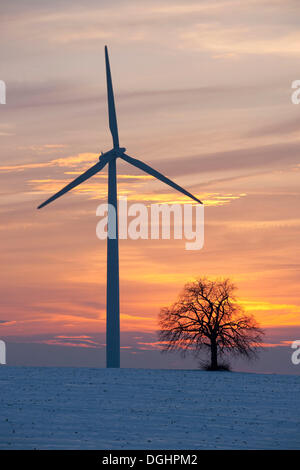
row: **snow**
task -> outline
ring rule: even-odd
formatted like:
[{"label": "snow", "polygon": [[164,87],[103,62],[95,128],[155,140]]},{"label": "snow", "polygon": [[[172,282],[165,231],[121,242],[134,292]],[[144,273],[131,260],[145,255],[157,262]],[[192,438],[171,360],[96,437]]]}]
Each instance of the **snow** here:
[{"label": "snow", "polygon": [[7,449],[211,449],[300,449],[299,403],[300,376],[218,372],[201,372],[196,370],[112,369],[15,367],[1,366],[0,371],[0,449]]}]

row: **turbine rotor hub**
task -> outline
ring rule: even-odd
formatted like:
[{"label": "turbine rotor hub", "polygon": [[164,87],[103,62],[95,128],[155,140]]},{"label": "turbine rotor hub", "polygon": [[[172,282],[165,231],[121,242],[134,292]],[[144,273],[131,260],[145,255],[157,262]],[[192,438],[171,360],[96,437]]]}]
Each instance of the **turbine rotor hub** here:
[{"label": "turbine rotor hub", "polygon": [[122,147],[121,148],[117,148],[113,149],[114,153],[115,153],[116,157],[120,157],[121,156],[125,153],[126,149],[127,148]]},{"label": "turbine rotor hub", "polygon": [[109,159],[110,160],[114,158],[117,158],[121,156],[125,153],[126,149],[127,148],[121,147],[123,148],[114,148],[105,153],[101,152],[101,156],[100,154],[99,159],[100,160],[104,157]]}]

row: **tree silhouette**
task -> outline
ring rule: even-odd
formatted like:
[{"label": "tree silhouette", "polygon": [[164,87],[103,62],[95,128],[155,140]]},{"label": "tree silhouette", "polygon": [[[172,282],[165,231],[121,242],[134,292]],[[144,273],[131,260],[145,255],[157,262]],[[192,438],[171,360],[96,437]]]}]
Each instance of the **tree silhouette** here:
[{"label": "tree silhouette", "polygon": [[172,351],[179,350],[184,355],[188,352],[192,352],[197,356],[202,349],[210,350],[210,365],[206,368],[210,370],[217,370],[221,368],[218,362],[219,357],[227,353],[235,355],[241,355],[249,359],[254,358],[257,353],[257,349],[261,344],[263,333],[256,322],[253,316],[246,315],[243,309],[236,301],[234,294],[236,288],[232,282],[228,279],[210,280],[204,277],[190,283],[186,284],[182,293],[172,306],[163,308],[159,315],[160,330],[159,335],[163,351]]}]

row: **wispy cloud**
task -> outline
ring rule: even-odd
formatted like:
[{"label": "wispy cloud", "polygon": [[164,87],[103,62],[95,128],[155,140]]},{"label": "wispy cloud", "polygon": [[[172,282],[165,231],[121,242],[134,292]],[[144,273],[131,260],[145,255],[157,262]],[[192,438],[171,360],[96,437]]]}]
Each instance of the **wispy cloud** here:
[{"label": "wispy cloud", "polygon": [[[12,165],[4,165],[0,166],[0,171],[7,172],[21,171],[39,168],[54,167],[67,167],[71,168],[76,167],[80,164],[85,163],[95,163],[99,157],[99,155],[94,153],[82,153],[75,155],[54,159],[48,162],[27,163]],[[61,145],[54,144],[52,145],[46,145],[42,147],[49,148],[53,149],[62,148]],[[34,146],[34,149],[40,149],[42,148]]]},{"label": "wispy cloud", "polygon": [[268,55],[289,56],[298,57],[300,54],[300,34],[298,31],[290,32],[281,32],[275,29],[273,32],[273,37],[267,36],[263,27],[233,26],[224,28],[220,22],[213,24],[199,24],[191,31],[182,33],[181,38],[183,42],[183,47],[201,50],[207,50],[211,52],[215,58],[234,58],[243,55]]}]

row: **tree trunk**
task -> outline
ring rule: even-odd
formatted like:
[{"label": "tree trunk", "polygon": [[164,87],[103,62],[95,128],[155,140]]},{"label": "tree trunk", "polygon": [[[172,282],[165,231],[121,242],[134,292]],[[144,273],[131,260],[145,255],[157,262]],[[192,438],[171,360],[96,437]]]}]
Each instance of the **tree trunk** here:
[{"label": "tree trunk", "polygon": [[217,343],[215,340],[211,340],[211,370],[218,370],[217,352]]}]

